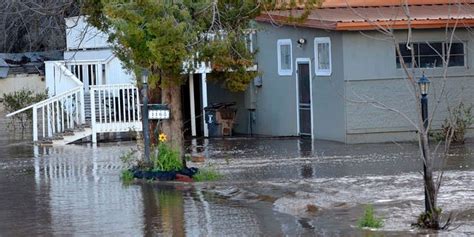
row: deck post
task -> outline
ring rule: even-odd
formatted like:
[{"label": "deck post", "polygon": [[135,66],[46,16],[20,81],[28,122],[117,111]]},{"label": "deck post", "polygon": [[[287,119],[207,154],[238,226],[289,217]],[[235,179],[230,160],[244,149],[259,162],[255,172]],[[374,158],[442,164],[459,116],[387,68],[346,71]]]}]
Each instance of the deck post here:
[{"label": "deck post", "polygon": [[197,136],[196,135],[196,119],[195,106],[194,87],[194,74],[189,74],[189,90],[190,104],[191,122],[191,132],[193,137]]},{"label": "deck post", "polygon": [[[81,123],[84,124],[85,122],[85,107],[84,100],[85,102],[84,97],[84,88],[81,88],[80,93],[80,107]],[[91,100],[92,102],[92,99]]]},{"label": "deck post", "polygon": [[207,90],[206,72],[204,72],[200,75],[202,75],[201,79],[202,81],[201,86],[202,84],[202,110],[203,120],[204,133],[204,137],[209,137],[208,126],[205,120],[205,114],[204,107],[205,109],[208,105]]},{"label": "deck post", "polygon": [[89,92],[90,94],[90,100],[91,106],[90,104],[91,114],[91,121],[92,139],[92,143],[95,144],[97,143],[96,122],[96,116],[95,111],[96,113],[95,106],[95,88],[93,87],[91,87]]},{"label": "deck post", "polygon": [[37,112],[37,107],[35,106],[33,106],[33,136],[33,142],[34,142],[38,141],[38,129]]}]

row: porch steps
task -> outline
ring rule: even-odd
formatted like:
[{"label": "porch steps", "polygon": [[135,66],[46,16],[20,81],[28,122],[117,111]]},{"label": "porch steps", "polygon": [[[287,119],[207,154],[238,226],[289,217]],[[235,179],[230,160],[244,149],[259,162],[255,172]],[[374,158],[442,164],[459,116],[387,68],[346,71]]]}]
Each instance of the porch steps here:
[{"label": "porch steps", "polygon": [[[91,120],[91,96],[89,92],[85,92],[87,93],[84,93],[84,98],[85,118],[86,122],[90,124]],[[100,104],[98,95],[95,95],[95,112],[97,120],[99,118]],[[104,119],[106,115],[102,115],[102,119]]]},{"label": "porch steps", "polygon": [[45,138],[39,141],[38,142],[39,145],[44,146],[62,145],[66,145],[92,135],[92,130],[90,126],[91,125],[85,124],[80,127],[73,130],[68,130],[60,134],[57,134],[50,138]]}]

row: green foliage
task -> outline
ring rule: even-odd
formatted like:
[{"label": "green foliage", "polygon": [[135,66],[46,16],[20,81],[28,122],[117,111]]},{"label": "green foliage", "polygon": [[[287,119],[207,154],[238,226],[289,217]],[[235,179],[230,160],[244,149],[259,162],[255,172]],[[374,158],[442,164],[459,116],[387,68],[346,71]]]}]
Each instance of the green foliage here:
[{"label": "green foliage", "polygon": [[445,119],[442,125],[441,131],[432,133],[431,136],[433,138],[437,141],[446,141],[447,137],[449,139],[452,133],[452,138],[451,142],[458,143],[464,143],[465,135],[468,128],[473,124],[474,120],[472,113],[472,105],[468,106],[461,102],[455,107],[451,110],[449,114],[450,118]]},{"label": "green foliage", "polygon": [[[42,93],[36,93],[32,90],[26,89],[21,90],[17,91],[11,93],[3,94],[3,102],[6,112],[9,113],[19,110],[48,98],[47,94],[46,92]],[[16,129],[16,125],[20,125],[23,131],[29,124],[30,126],[32,119],[32,111],[31,109],[21,113],[17,114],[11,117],[9,125]]]},{"label": "green foliage", "polygon": [[152,155],[151,159],[153,163],[153,170],[160,171],[175,171],[180,170],[183,168],[183,164],[181,160],[180,153],[175,149],[174,149],[164,142],[160,142],[157,148],[158,152]]},{"label": "green foliage", "polygon": [[368,205],[365,207],[364,214],[358,221],[358,226],[359,228],[363,228],[367,227],[368,228],[379,228],[383,227],[383,221],[381,218],[377,218],[374,213],[374,209],[372,205]]},{"label": "green foliage", "polygon": [[218,172],[212,168],[208,167],[210,168],[203,168],[199,169],[197,173],[193,176],[193,180],[197,182],[210,181],[216,181],[222,179],[223,175]]},{"label": "green foliage", "polygon": [[246,70],[254,64],[255,53],[249,52],[246,46],[249,31],[252,27],[253,19],[266,11],[278,9],[303,9],[307,10],[294,16],[291,11],[289,21],[302,20],[306,19],[310,10],[319,5],[323,1],[317,0],[309,0],[302,3],[292,0],[285,3],[268,0],[263,1],[247,0],[236,1],[228,0],[210,1],[206,0],[162,1],[148,0],[134,1],[112,0],[85,0],[82,12],[90,17],[86,18],[92,25],[109,34],[109,41],[114,43],[116,55],[122,60],[127,68],[133,71],[139,76],[143,67],[151,72],[149,83],[152,88],[165,86],[171,83],[178,85],[187,79],[182,77],[183,73],[189,72],[200,66],[196,63],[189,63],[184,68],[182,62],[210,62],[214,73],[210,78],[221,82],[223,86],[232,91],[244,91],[251,80],[257,76],[257,72]]},{"label": "green foliage", "polygon": [[130,170],[126,169],[127,170],[123,170],[120,177],[121,177],[121,180],[125,183],[129,183],[133,181],[134,179],[133,173]]}]

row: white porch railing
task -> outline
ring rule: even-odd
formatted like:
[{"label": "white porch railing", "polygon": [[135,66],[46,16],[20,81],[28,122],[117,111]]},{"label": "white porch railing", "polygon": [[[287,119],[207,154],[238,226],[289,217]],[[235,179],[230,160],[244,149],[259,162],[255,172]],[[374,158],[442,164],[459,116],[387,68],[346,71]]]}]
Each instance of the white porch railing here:
[{"label": "white porch railing", "polygon": [[[107,82],[107,77],[111,76],[109,64],[113,57],[103,60],[93,60],[68,62],[64,61],[52,61],[46,62],[47,85],[50,98],[9,114],[7,117],[32,109],[33,133],[33,141],[37,142],[38,138],[65,139],[57,144],[65,144],[92,135],[92,142],[97,143],[97,133],[141,131],[142,129],[138,88],[131,84],[120,84],[98,85]],[[90,129],[84,128],[90,125]],[[90,97],[90,104],[87,102]]]},{"label": "white porch railing", "polygon": [[73,74],[67,69],[61,61],[45,61],[45,74],[47,75],[46,86],[48,89],[48,93],[50,97],[66,92],[79,86],[83,86],[83,83]]},{"label": "white porch railing", "polygon": [[85,123],[84,93],[81,85],[70,90],[32,105],[7,115],[9,117],[32,108],[32,119],[33,141],[38,141],[38,131],[41,131],[42,138],[51,137],[56,134],[64,132],[68,129],[74,129],[79,125]]},{"label": "white porch railing", "polygon": [[113,60],[115,56],[111,54],[111,56],[105,59],[101,60],[80,60],[60,61],[64,66],[83,83],[85,84],[86,92],[89,88],[89,86],[99,85],[103,85],[109,83],[110,83],[110,68],[109,70],[110,65],[109,63]]},{"label": "white porch railing", "polygon": [[92,139],[94,144],[96,141],[96,134],[106,132],[117,132],[138,131],[142,131],[142,126],[140,112],[139,93],[138,88],[130,84],[114,84],[112,85],[99,85],[90,87],[91,115]]}]

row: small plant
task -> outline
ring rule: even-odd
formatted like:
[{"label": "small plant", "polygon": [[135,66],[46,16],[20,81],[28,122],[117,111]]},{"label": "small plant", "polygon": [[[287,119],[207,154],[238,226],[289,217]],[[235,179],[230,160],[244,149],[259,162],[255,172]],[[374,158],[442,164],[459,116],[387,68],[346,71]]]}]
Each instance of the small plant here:
[{"label": "small plant", "polygon": [[212,168],[200,168],[197,173],[193,176],[193,180],[197,182],[208,181],[216,181],[222,179],[223,175],[218,172]]},{"label": "small plant", "polygon": [[133,181],[134,177],[133,173],[130,170],[126,169],[127,170],[123,170],[120,177],[121,177],[122,181],[125,183],[129,183]]},{"label": "small plant", "polygon": [[374,209],[372,205],[367,205],[365,208],[363,217],[358,220],[358,227],[361,228],[381,228],[383,225],[383,221],[381,218],[377,218],[374,214]]},{"label": "small plant", "polygon": [[450,119],[445,119],[442,125],[441,131],[430,134],[436,141],[445,141],[452,133],[452,142],[457,143],[464,143],[465,135],[469,127],[473,124],[474,120],[472,113],[472,105],[468,106],[461,102],[458,106],[454,107],[450,113]]},{"label": "small plant", "polygon": [[[420,214],[417,220],[417,223],[416,223],[412,225],[421,228],[431,228],[436,227],[437,229],[438,223],[433,223],[433,213],[429,212],[424,212]],[[436,216],[440,216],[442,212],[442,209],[440,208],[436,208],[434,213]]]},{"label": "small plant", "polygon": [[183,163],[181,159],[179,151],[169,146],[166,142],[166,135],[161,133],[159,139],[160,141],[157,148],[158,152],[154,154],[151,158],[153,165],[153,170],[160,171],[175,171],[183,169]]}]

